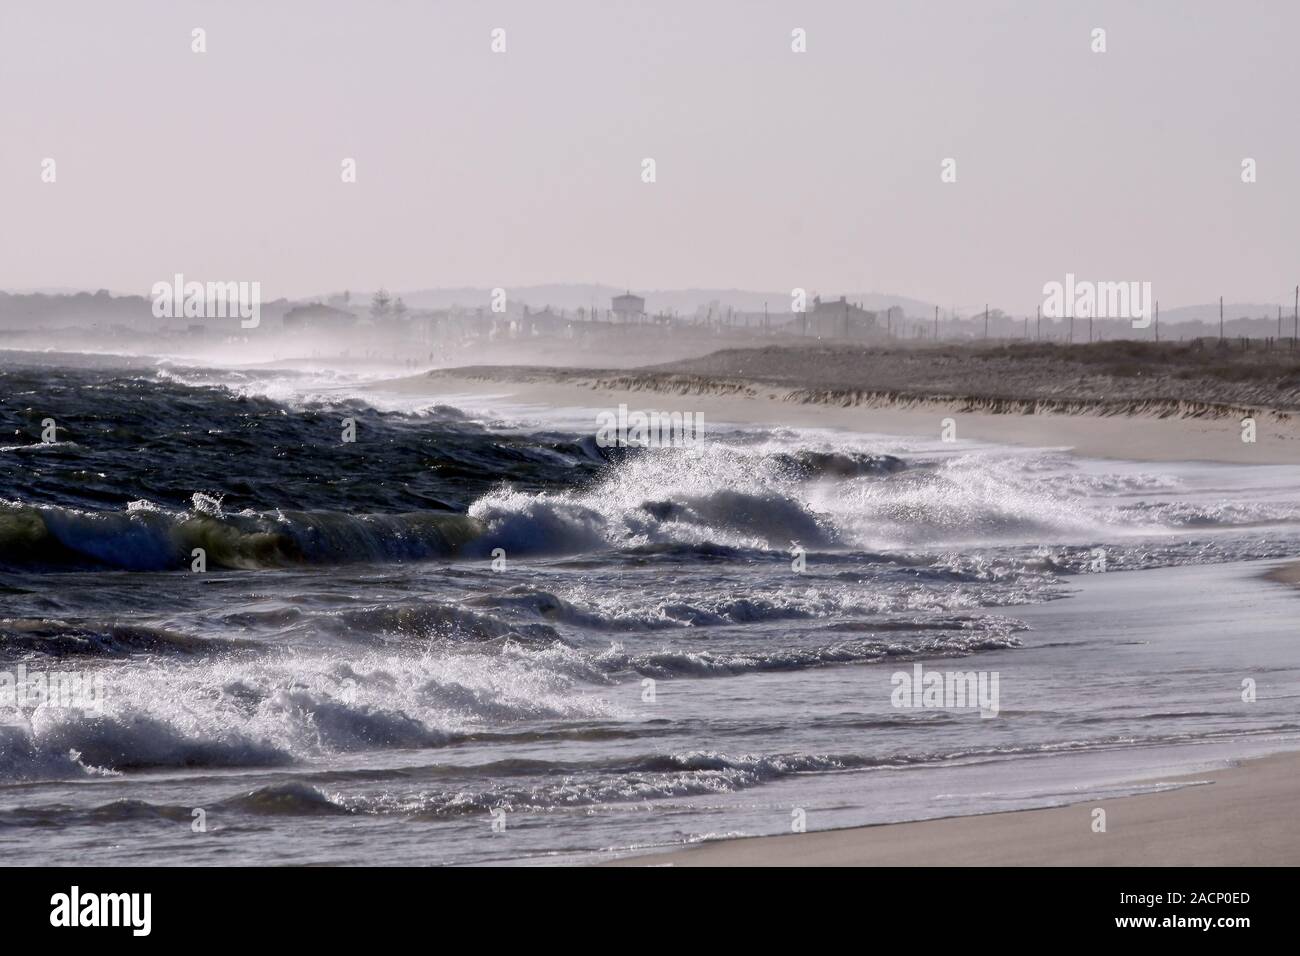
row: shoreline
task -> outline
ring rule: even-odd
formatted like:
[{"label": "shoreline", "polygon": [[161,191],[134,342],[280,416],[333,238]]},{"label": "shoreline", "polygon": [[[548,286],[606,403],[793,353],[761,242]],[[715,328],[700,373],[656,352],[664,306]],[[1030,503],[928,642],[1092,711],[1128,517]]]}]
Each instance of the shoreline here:
[{"label": "shoreline", "polygon": [[1238,409],[1185,403],[1128,402],[1118,404],[1105,414],[1086,402],[1055,404],[1032,400],[989,399],[977,404],[974,400],[788,387],[738,379],[708,379],[653,373],[627,374],[512,366],[437,370],[373,385],[376,390],[434,396],[451,393],[491,396],[517,404],[583,409],[619,406],[700,412],[706,421],[841,429],[886,435],[940,438],[946,417],[954,421],[956,439],[1068,450],[1087,457],[1147,461],[1198,461],[1242,464],[1300,464],[1300,420],[1285,412],[1259,413],[1256,443],[1243,443]]},{"label": "shoreline", "polygon": [[1282,565],[1266,572],[1263,576],[1266,580],[1295,587],[1300,587],[1300,559]]},{"label": "shoreline", "polygon": [[[730,838],[602,861],[601,866],[1281,866],[1300,864],[1300,829],[1294,825],[1294,807],[1300,795],[1300,750],[1234,762],[1225,768],[1150,782],[1170,785],[1168,789],[1112,798],[1086,800],[1063,806],[778,835]],[[1106,832],[1093,832],[1095,808],[1105,809]]]}]

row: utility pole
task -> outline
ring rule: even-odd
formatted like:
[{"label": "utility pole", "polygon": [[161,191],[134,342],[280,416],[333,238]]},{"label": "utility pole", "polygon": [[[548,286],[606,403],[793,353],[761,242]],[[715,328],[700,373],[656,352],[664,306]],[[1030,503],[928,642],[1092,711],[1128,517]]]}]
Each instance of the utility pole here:
[{"label": "utility pole", "polygon": [[1223,297],[1220,295],[1219,304],[1220,332],[1219,340],[1221,344],[1223,342],[1224,334],[1223,303]]},{"label": "utility pole", "polygon": [[934,338],[937,343],[939,339],[939,308],[936,304],[935,308],[934,329]]},{"label": "utility pole", "polygon": [[1024,339],[1028,342],[1028,317],[1026,316],[1024,320]]},{"label": "utility pole", "polygon": [[1155,341],[1159,343],[1159,306],[1158,299],[1155,303]]},{"label": "utility pole", "polygon": [[1036,337],[1037,341],[1041,341],[1041,305],[1036,308]]},{"label": "utility pole", "polygon": [[986,304],[984,314],[984,339],[987,340],[988,338],[988,319],[989,315],[987,302]]},{"label": "utility pole", "polygon": [[1091,344],[1093,340],[1093,318],[1091,314],[1089,315],[1088,340],[1089,344]]}]

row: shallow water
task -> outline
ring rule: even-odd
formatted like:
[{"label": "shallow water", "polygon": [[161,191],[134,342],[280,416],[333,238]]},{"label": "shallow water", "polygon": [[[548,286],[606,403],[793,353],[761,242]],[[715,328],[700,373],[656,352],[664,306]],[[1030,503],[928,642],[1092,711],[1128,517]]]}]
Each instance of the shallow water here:
[{"label": "shallow water", "polygon": [[[1257,579],[1261,561],[1294,556],[1300,537],[1300,477],[1292,467],[1094,462],[1059,452],[817,430],[714,425],[701,447],[612,451],[593,442],[595,411],[524,408],[458,395],[429,400],[370,390],[343,374],[197,368],[154,360],[51,358],[0,354],[0,674],[74,672],[100,681],[97,709],[0,702],[0,846],[31,863],[465,863],[563,860],[714,835],[788,831],[801,810],[810,829],[1059,802],[1208,762],[1293,746],[1300,687],[1293,592]],[[923,669],[999,674],[998,710],[894,707],[893,674]],[[57,442],[39,443],[44,419],[58,422]],[[204,549],[206,571],[191,571],[194,548]],[[1256,700],[1242,701],[1242,681],[1255,681]],[[356,425],[356,442],[342,442],[344,419]]]}]

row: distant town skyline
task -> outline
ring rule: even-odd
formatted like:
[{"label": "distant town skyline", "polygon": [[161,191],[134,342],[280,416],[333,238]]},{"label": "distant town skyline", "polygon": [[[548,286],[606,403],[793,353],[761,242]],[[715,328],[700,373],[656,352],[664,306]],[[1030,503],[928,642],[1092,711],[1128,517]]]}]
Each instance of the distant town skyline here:
[{"label": "distant town skyline", "polygon": [[[406,315],[446,312],[495,314],[494,301],[506,312],[555,310],[578,320],[595,315],[618,319],[620,298],[633,300],[639,313],[648,316],[671,316],[698,322],[707,312],[712,319],[725,324],[733,319],[745,323],[755,318],[763,325],[767,315],[786,323],[793,312],[783,293],[738,289],[623,290],[608,284],[543,284],[513,288],[498,300],[495,288],[339,290],[299,297],[263,296],[259,302],[284,310],[291,307],[318,304],[347,308],[358,316],[373,312],[374,297],[382,291],[389,306]],[[144,312],[157,310],[156,297],[114,290],[60,289],[0,290],[0,328],[38,328],[48,320],[63,325],[94,313],[94,303],[106,295],[114,307],[135,301]],[[929,329],[936,307],[943,322],[959,319],[976,320],[986,310],[995,322],[1030,320],[1040,309],[1015,311],[995,302],[958,308],[873,291],[821,295],[813,290],[804,303],[804,314],[815,313],[818,302],[830,307],[845,302],[881,316],[889,313]],[[1300,329],[1300,288],[1293,288],[1291,304],[1282,303],[1217,301],[1163,306],[1159,314],[1167,324],[1247,320],[1284,321],[1293,335]],[[1118,321],[1120,329],[1132,324],[1138,339],[1149,335],[1150,322],[1094,314],[1100,325]],[[1041,319],[1050,323],[1055,318],[1051,309],[1041,309]]]},{"label": "distant town skyline", "polygon": [[267,298],[304,298],[334,291],[581,284],[599,277],[635,292],[716,287],[854,295],[865,289],[969,312],[983,302],[1031,314],[1046,284],[1071,273],[1099,281],[1145,281],[1168,307],[1226,300],[1288,304],[1300,273],[1300,134],[1279,107],[1300,84],[1300,65],[1288,46],[1300,29],[1300,7],[1286,2],[1048,5],[1019,2],[847,3],[569,4],[562,19],[536,4],[370,6],[353,2],[68,4],[56,18],[45,4],[15,0],[0,8],[0,85],[5,149],[0,152],[0,289],[81,288],[141,295],[176,271],[208,280],[259,281]]}]

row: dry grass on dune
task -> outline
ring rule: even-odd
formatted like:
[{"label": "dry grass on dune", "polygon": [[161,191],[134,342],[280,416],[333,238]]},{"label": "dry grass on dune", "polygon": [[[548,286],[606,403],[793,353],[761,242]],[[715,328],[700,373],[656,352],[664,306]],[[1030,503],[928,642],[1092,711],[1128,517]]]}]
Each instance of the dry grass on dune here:
[{"label": "dry grass on dune", "polygon": [[1157,401],[1211,403],[1286,409],[1300,409],[1300,351],[1204,345],[1115,341],[1075,346],[1030,343],[914,348],[876,348],[828,345],[726,350],[700,357],[647,368],[644,372],[743,379],[798,388],[848,389],[980,398],[1076,400],[1083,401]]},{"label": "dry grass on dune", "polygon": [[718,350],[703,356],[629,368],[560,368],[529,366],[474,366],[431,373],[489,381],[571,383],[590,387],[689,394],[746,394],[764,387],[786,389],[790,401],[849,405],[928,401],[955,402],[997,413],[1049,412],[1224,417],[1255,410],[1270,410],[1283,418],[1300,409],[1300,353],[1285,340],[1282,348],[1241,348],[1238,344],[1114,341],[1074,346],[1027,342],[963,345],[867,347],[849,344],[790,344]]}]

